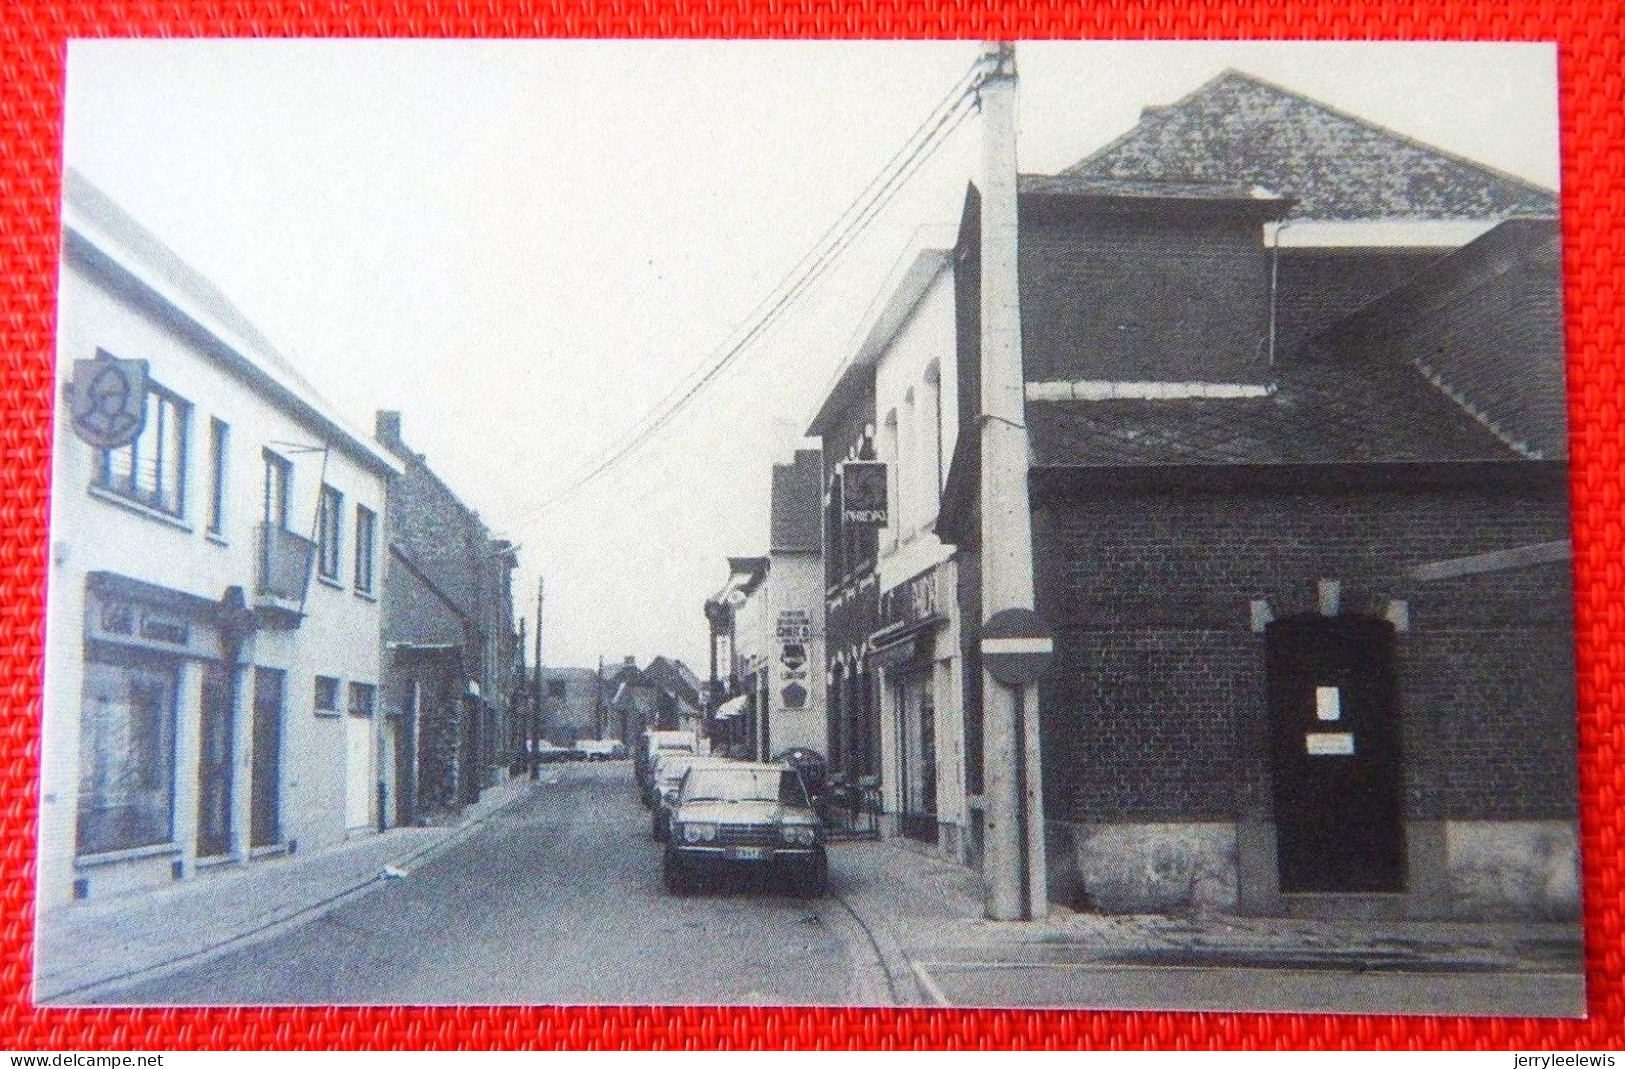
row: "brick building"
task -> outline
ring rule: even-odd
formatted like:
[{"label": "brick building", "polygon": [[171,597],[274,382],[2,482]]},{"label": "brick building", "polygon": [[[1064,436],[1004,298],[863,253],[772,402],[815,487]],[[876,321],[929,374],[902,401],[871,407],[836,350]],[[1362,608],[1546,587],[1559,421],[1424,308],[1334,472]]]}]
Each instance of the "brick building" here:
[{"label": "brick building", "polygon": [[393,775],[388,788],[392,821],[404,822],[479,800],[481,793],[506,779],[523,761],[522,654],[514,622],[511,575],[518,562],[513,544],[493,537],[484,524],[403,440],[399,412],[377,413],[376,440],[405,467],[388,498],[389,547],[384,579],[384,602],[386,746]]},{"label": "brick building", "polygon": [[[1574,915],[1578,909],[1574,709],[1559,275],[1554,195],[1232,71],[1168,108],[1150,109],[1138,127],[1060,176],[1021,178],[1019,267],[1038,609],[1056,629],[1057,663],[1041,687],[1044,793],[1051,897],[1107,911],[1207,906],[1263,913],[1377,912],[1405,916]],[[961,606],[967,621],[978,618],[977,435],[960,434],[939,531],[961,547]],[[978,218],[972,189],[957,252],[960,427],[975,429],[979,415]],[[980,789],[980,712],[969,694],[966,727],[971,796]],[[966,626],[965,656],[975,663],[974,627]]]}]

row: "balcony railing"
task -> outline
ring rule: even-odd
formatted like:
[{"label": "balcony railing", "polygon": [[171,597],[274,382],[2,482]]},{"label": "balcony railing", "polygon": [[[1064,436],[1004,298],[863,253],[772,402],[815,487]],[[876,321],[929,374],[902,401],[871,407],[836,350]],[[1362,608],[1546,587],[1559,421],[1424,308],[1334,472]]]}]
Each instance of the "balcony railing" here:
[{"label": "balcony railing", "polygon": [[315,542],[277,525],[262,524],[258,528],[259,563],[256,590],[260,597],[290,603],[300,603],[304,601],[317,546]]}]

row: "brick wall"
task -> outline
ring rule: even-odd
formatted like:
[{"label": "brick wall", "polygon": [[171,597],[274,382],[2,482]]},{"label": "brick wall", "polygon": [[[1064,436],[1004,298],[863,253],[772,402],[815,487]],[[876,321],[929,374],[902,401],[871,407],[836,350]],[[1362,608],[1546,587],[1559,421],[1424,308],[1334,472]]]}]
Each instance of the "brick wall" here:
[{"label": "brick wall", "polygon": [[1034,526],[1040,563],[1039,608],[1057,628],[1057,666],[1043,690],[1047,810],[1056,819],[1081,821],[1222,819],[1269,816],[1262,635],[1250,629],[1249,601],[1268,598],[1277,616],[1314,609],[1318,579],[1341,579],[1344,611],[1382,612],[1389,598],[1409,601],[1412,629],[1399,637],[1400,700],[1407,773],[1407,809],[1413,816],[1534,819],[1571,815],[1575,796],[1571,589],[1565,566],[1544,566],[1431,583],[1414,582],[1403,573],[1414,565],[1567,537],[1567,506],[1560,485],[1546,492],[1470,487],[1413,492],[1349,488],[1291,492],[1098,491],[1046,504]]},{"label": "brick wall", "polygon": [[1019,263],[1025,374],[1029,381],[1080,380],[1265,383],[1270,375],[1267,359],[1269,263],[1257,218],[1133,214],[1062,218],[1024,213]]},{"label": "brick wall", "polygon": [[1345,316],[1400,285],[1421,267],[1440,258],[1444,249],[1287,249],[1281,250],[1277,280],[1277,360],[1288,358],[1304,343]]}]

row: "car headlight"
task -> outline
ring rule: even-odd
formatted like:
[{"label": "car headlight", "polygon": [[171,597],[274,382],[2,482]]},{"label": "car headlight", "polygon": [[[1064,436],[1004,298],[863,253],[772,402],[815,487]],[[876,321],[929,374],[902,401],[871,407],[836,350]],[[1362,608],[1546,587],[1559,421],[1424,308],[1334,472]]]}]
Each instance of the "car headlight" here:
[{"label": "car headlight", "polygon": [[813,827],[802,825],[787,825],[780,828],[781,837],[784,841],[799,846],[810,846],[815,842],[816,833]]},{"label": "car headlight", "polygon": [[682,836],[685,842],[694,843],[714,840],[717,834],[717,825],[708,823],[692,823],[683,825]]}]

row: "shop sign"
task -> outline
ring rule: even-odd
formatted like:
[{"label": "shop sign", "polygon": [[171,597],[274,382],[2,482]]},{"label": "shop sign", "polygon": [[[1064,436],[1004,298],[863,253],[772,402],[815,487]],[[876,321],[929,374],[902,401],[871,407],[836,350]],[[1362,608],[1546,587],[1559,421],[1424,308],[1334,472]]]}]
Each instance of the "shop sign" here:
[{"label": "shop sign", "polygon": [[887,468],[885,463],[872,461],[848,461],[841,466],[841,510],[843,523],[859,526],[884,526],[888,525]]},{"label": "shop sign", "polygon": [[72,426],[79,437],[97,449],[114,449],[129,445],[139,437],[145,423],[148,366],[146,361],[103,357],[75,362],[73,379],[68,384],[66,394],[70,404]]}]

